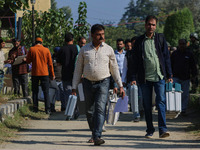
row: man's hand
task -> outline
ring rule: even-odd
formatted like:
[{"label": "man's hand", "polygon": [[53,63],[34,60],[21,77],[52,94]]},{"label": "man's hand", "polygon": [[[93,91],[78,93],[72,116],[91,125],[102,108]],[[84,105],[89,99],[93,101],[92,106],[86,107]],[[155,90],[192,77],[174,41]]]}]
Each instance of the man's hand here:
[{"label": "man's hand", "polygon": [[113,90],[114,95],[115,94],[117,94],[117,90],[119,89],[115,88]]},{"label": "man's hand", "polygon": [[4,63],[5,64],[9,63],[10,65],[11,61],[12,60],[5,60]]},{"label": "man's hand", "polygon": [[125,92],[122,86],[121,88],[120,86],[119,91],[120,89],[120,94],[122,97],[123,100],[125,96]]},{"label": "man's hand", "polygon": [[75,95],[76,97],[76,90],[74,89],[72,89],[72,91],[71,95]]},{"label": "man's hand", "polygon": [[131,85],[135,84],[136,85],[137,84],[136,81],[132,81],[131,84]]},{"label": "man's hand", "polygon": [[169,78],[168,81],[169,82],[173,83],[173,79],[171,78]]},{"label": "man's hand", "polygon": [[51,77],[53,76],[50,76],[50,80],[55,80],[55,76]]},{"label": "man's hand", "polygon": [[126,88],[126,83],[125,82],[122,83],[124,88],[125,86]]}]

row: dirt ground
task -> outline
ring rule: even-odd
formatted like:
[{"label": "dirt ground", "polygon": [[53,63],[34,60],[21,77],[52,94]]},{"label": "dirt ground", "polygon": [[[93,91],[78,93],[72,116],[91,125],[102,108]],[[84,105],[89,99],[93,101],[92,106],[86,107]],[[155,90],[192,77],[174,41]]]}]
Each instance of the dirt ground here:
[{"label": "dirt ground", "polygon": [[103,138],[106,143],[101,146],[95,146],[92,144],[86,142],[91,136],[91,132],[89,131],[85,115],[81,115],[77,120],[66,121],[65,119],[64,112],[58,112],[54,113],[46,120],[27,120],[27,124],[21,132],[19,132],[17,137],[13,138],[6,142],[0,145],[0,149],[17,149],[24,150],[31,149],[29,150],[50,149],[54,150],[57,149],[63,149],[81,150],[104,149],[166,149],[200,149],[200,137],[196,136],[190,132],[184,130],[190,125],[196,122],[200,119],[199,115],[193,111],[189,112],[187,116],[180,116],[175,119],[167,119],[167,125],[171,136],[167,138],[163,139],[159,138],[158,132],[157,121],[157,115],[158,114],[154,113],[154,124],[156,131],[152,139],[148,139],[144,138],[146,127],[144,119],[138,123],[132,122],[132,113],[130,112],[120,114],[120,118],[116,125],[106,125],[106,132],[103,132]]}]

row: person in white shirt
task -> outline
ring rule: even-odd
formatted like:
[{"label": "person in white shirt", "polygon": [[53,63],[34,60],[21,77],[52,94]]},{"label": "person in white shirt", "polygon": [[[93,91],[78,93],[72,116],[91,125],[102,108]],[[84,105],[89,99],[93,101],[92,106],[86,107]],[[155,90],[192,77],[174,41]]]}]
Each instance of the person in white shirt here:
[{"label": "person in white shirt", "polygon": [[92,139],[90,139],[90,142],[94,142],[94,145],[100,145],[106,143],[102,138],[101,140],[102,129],[105,119],[106,109],[106,105],[108,97],[109,86],[110,82],[110,76],[112,76],[119,87],[120,92],[124,98],[125,94],[122,83],[118,68],[118,66],[114,52],[112,48],[104,42],[105,40],[104,29],[105,31],[104,25],[96,24],[92,26],[91,30],[92,42],[89,43],[82,47],[79,53],[77,61],[73,78],[72,87],[72,95],[76,95],[76,91],[77,87],[81,80],[82,75],[83,77],[83,88],[86,104],[86,113],[87,119],[90,129],[92,132]]}]

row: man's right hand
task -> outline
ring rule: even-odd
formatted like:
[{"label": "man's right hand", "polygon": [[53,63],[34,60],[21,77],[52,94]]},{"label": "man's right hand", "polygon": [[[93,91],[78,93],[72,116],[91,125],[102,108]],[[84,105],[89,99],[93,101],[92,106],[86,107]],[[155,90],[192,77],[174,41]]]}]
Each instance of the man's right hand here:
[{"label": "man's right hand", "polygon": [[117,94],[118,89],[116,88],[114,88],[113,91],[114,94]]},{"label": "man's right hand", "polygon": [[71,95],[75,95],[76,97],[76,90],[74,89],[72,89],[72,91]]},{"label": "man's right hand", "polygon": [[135,84],[136,85],[137,84],[136,81],[132,81],[131,84],[131,85]]}]

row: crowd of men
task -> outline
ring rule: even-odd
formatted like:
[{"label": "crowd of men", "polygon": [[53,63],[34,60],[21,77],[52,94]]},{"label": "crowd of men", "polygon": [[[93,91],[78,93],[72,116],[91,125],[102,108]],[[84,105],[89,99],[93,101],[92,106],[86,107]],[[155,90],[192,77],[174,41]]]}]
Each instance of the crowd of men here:
[{"label": "crowd of men", "polygon": [[[14,94],[19,94],[20,85],[21,85],[24,98],[28,96],[27,86],[28,84],[28,78],[27,74],[29,68],[27,64],[32,64],[32,69],[31,73],[32,77],[32,92],[34,112],[38,112],[38,86],[41,85],[45,101],[45,112],[48,114],[55,111],[55,104],[50,104],[49,89],[49,84],[50,80],[55,80],[57,84],[59,93],[57,99],[61,101],[61,111],[65,110],[69,95],[77,95],[77,86],[82,81],[85,100],[86,115],[89,127],[92,133],[91,138],[88,142],[98,145],[106,143],[101,137],[106,114],[106,106],[108,99],[108,92],[110,88],[111,81],[113,81],[113,92],[118,93],[123,97],[126,95],[124,89],[128,84],[132,85],[134,84],[138,86],[139,104],[139,109],[133,113],[133,118],[135,122],[139,121],[144,111],[147,128],[145,138],[152,138],[155,131],[152,115],[152,88],[156,94],[156,106],[158,110],[158,129],[160,138],[165,138],[171,136],[167,128],[165,115],[166,109],[165,82],[172,82],[180,83],[182,88],[182,114],[186,116],[186,112],[189,98],[190,81],[192,81],[192,88],[191,92],[196,92],[198,84],[198,71],[200,63],[199,56],[200,54],[198,36],[195,32],[190,35],[191,42],[188,47],[186,39],[180,39],[176,50],[171,53],[171,49],[163,34],[156,33],[157,17],[150,15],[145,19],[145,33],[139,36],[124,40],[120,38],[116,40],[117,50],[113,50],[112,47],[105,43],[105,30],[104,26],[100,24],[96,24],[92,26],[91,31],[92,42],[86,44],[86,37],[80,37],[78,41],[78,45],[74,45],[74,39],[72,33],[66,33],[65,38],[65,46],[61,47],[56,47],[52,56],[48,48],[43,46],[43,39],[38,37],[34,46],[27,51],[25,47],[20,45],[20,40],[16,39],[13,40],[14,47],[9,51],[8,58],[9,59],[5,60],[2,50],[6,43],[1,39],[0,50],[0,56],[1,60],[0,69],[0,87],[2,90],[3,76],[3,64],[8,63],[12,65],[12,78],[14,89]],[[28,55],[22,59],[22,63],[14,65],[16,58],[24,55]]]}]

